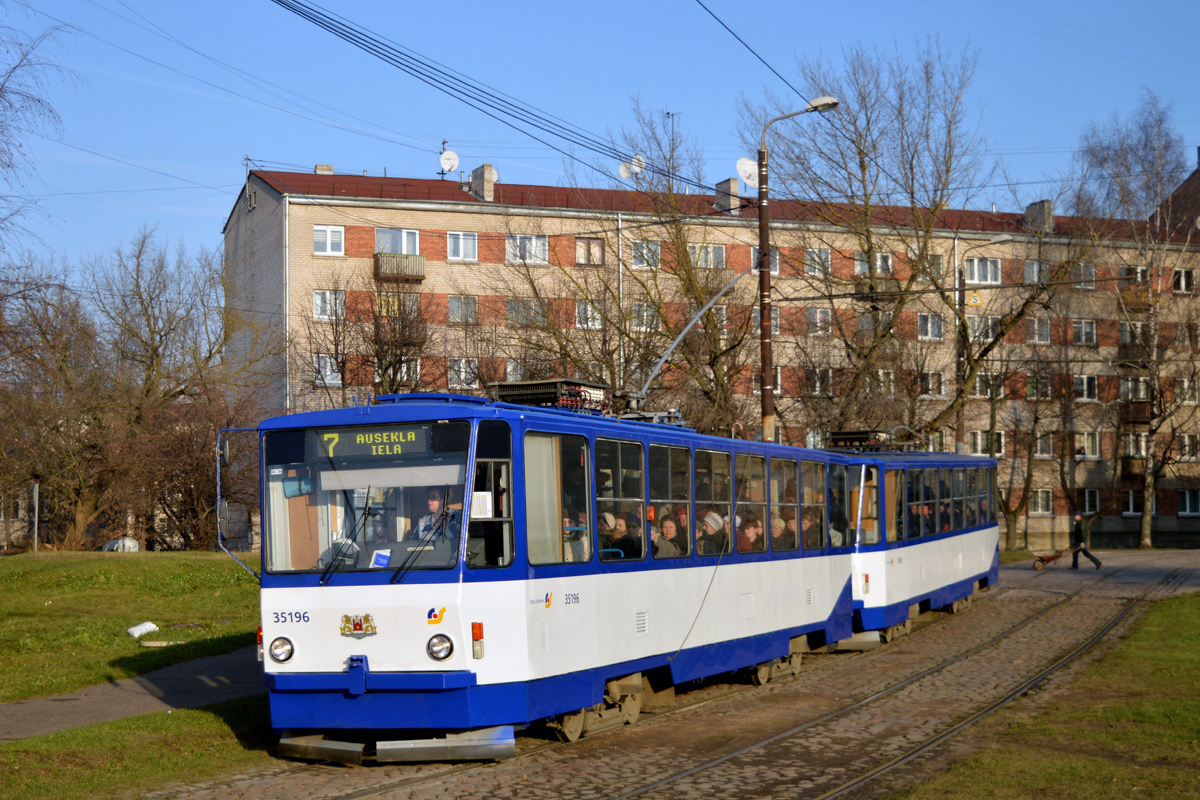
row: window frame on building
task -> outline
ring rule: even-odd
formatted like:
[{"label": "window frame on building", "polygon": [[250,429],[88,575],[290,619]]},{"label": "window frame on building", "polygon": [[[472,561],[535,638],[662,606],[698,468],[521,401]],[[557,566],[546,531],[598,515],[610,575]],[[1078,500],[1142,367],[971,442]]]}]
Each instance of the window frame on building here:
[{"label": "window frame on building", "polygon": [[[345,226],[337,225],[313,225],[313,255],[324,257],[340,257],[345,255]],[[322,237],[318,240],[318,233],[323,233]],[[332,248],[336,241],[336,249]],[[320,245],[325,249],[319,249]]]},{"label": "window frame on building", "polygon": [[[478,297],[470,295],[449,295],[448,300],[448,325],[470,326],[478,324]],[[456,314],[455,310],[456,304],[460,308]]]},{"label": "window frame on building", "polygon": [[549,264],[548,255],[548,236],[540,234],[506,234],[505,241],[505,260],[507,265],[530,265],[545,266]]},{"label": "window frame on building", "polygon": [[1002,281],[1002,260],[998,258],[980,257],[964,258],[964,283],[972,285],[1000,285]]},{"label": "window frame on building", "polygon": [[[447,231],[447,261],[460,262],[478,262],[478,234],[474,232],[454,231]],[[470,256],[465,253],[467,242],[470,242]],[[458,245],[459,254],[455,254],[455,241]]]}]

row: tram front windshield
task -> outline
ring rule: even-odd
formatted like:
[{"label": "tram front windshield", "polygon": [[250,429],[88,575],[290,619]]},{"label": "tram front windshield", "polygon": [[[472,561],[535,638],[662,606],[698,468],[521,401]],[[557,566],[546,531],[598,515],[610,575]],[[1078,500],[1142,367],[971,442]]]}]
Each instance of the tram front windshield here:
[{"label": "tram front windshield", "polygon": [[266,490],[264,529],[265,567],[268,572],[343,572],[412,569],[445,569],[456,565],[462,528],[464,491],[470,430],[467,421],[268,431],[264,436],[263,451]]}]

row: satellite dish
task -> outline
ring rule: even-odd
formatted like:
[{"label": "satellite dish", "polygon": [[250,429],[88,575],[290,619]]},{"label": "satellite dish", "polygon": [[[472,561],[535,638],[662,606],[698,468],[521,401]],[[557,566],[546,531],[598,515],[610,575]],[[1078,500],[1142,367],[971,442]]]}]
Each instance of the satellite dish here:
[{"label": "satellite dish", "polygon": [[628,162],[621,162],[619,169],[619,174],[621,179],[626,180],[632,176],[633,172],[631,164]]},{"label": "satellite dish", "polygon": [[441,153],[440,160],[440,165],[443,172],[452,172],[459,166],[459,159],[457,155],[454,151],[447,150]]},{"label": "satellite dish", "polygon": [[736,163],[736,170],[739,176],[749,187],[758,188],[758,166],[756,162],[748,158],[743,157],[738,159]]},{"label": "satellite dish", "polygon": [[631,160],[630,165],[631,171],[635,174],[642,172],[645,168],[646,163],[644,158],[640,155],[635,155]]}]

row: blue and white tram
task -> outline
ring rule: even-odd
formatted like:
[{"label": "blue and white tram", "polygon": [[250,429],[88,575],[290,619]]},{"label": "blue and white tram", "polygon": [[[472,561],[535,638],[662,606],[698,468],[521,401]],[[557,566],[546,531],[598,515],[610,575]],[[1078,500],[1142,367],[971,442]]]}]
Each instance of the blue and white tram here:
[{"label": "blue and white tram", "polygon": [[379,761],[502,757],[515,751],[514,729],[545,719],[567,740],[637,718],[644,693],[724,672],[753,667],[759,680],[788,667],[806,650],[832,645],[864,630],[895,633],[911,609],[951,605],[998,578],[998,538],[990,495],[992,460],[937,454],[862,454],[812,450],[704,436],[677,425],[643,422],[452,395],[385,396],[366,407],[281,416],[261,422],[262,519],[261,636],[272,723],[281,734],[281,754],[355,761],[371,741]]}]

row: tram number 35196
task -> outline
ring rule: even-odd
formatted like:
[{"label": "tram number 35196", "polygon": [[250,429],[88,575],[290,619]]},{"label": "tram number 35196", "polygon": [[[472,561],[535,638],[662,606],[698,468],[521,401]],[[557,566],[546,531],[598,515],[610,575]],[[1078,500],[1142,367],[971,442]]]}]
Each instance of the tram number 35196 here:
[{"label": "tram number 35196", "polygon": [[277,624],[282,623],[306,623],[310,622],[309,612],[294,612],[288,611],[286,612],[273,612],[273,622]]},{"label": "tram number 35196", "polygon": [[580,604],[580,597],[578,593],[566,593],[564,596],[564,604],[570,605],[571,604]]}]

